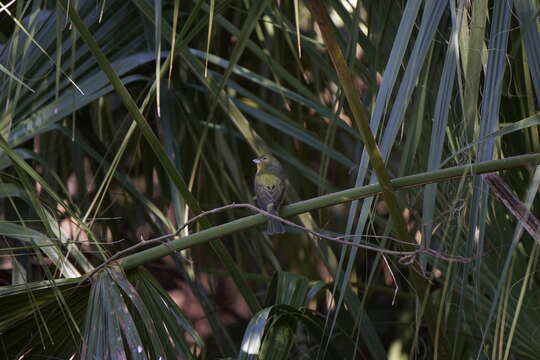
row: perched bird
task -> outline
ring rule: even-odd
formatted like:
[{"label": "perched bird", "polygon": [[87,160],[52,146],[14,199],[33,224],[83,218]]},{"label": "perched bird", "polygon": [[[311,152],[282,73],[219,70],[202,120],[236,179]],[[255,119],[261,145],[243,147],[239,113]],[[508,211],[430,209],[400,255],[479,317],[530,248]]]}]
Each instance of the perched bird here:
[{"label": "perched bird", "polygon": [[[279,207],[282,201],[286,186],[285,174],[279,161],[273,155],[267,154],[253,160],[257,165],[257,170],[254,182],[254,187],[258,205],[263,210],[265,210],[273,214],[278,215]],[[268,235],[277,234],[285,232],[284,228],[281,222],[275,219],[269,218],[266,232]]]}]

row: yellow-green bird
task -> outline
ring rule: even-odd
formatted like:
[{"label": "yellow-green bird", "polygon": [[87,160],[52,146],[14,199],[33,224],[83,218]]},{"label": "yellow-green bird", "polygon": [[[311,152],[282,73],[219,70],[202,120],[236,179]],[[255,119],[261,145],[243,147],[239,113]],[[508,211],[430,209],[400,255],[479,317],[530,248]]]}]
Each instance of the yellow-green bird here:
[{"label": "yellow-green bird", "polygon": [[[267,154],[253,160],[257,165],[257,171],[255,176],[254,185],[255,192],[259,208],[273,214],[278,215],[279,207],[282,201],[286,186],[285,173],[279,161],[273,155]],[[269,218],[268,220],[266,233],[269,235],[282,233],[285,232],[284,228],[281,222],[275,219]]]}]

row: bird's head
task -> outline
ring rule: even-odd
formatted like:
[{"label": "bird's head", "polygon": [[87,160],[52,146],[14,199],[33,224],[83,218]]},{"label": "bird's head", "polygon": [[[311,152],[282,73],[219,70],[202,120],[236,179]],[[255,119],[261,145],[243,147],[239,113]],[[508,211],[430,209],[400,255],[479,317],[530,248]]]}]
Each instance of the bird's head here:
[{"label": "bird's head", "polygon": [[269,154],[266,154],[252,160],[257,166],[257,170],[264,169],[270,167],[281,167],[280,163],[274,156]]}]

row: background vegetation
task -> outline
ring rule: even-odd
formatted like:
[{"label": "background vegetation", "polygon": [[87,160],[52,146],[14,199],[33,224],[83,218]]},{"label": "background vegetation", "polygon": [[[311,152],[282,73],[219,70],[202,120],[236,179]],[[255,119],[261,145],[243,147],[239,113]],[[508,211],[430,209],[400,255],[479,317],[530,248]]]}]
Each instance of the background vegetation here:
[{"label": "background vegetation", "polygon": [[[540,8],[535,0],[284,1],[76,0],[0,1],[0,244],[0,357],[7,359],[75,358],[90,359],[290,358],[379,359],[536,359],[540,351],[539,334],[538,213],[540,99]],[[252,180],[255,170],[251,159],[265,152],[273,152],[286,168],[290,185],[282,215],[315,233],[289,226],[286,234],[269,238],[262,233],[264,216],[244,207],[232,207],[181,226],[198,213],[234,203],[253,203]],[[480,173],[500,171],[489,185]],[[504,194],[505,183],[521,202]]]}]

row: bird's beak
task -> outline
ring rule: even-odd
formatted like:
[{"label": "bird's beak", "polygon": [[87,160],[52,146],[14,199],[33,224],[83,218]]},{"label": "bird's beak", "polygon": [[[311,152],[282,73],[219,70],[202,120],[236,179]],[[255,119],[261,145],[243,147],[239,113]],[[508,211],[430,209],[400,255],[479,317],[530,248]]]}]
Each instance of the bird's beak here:
[{"label": "bird's beak", "polygon": [[252,160],[255,164],[259,164],[261,161],[261,160],[257,158]]}]

